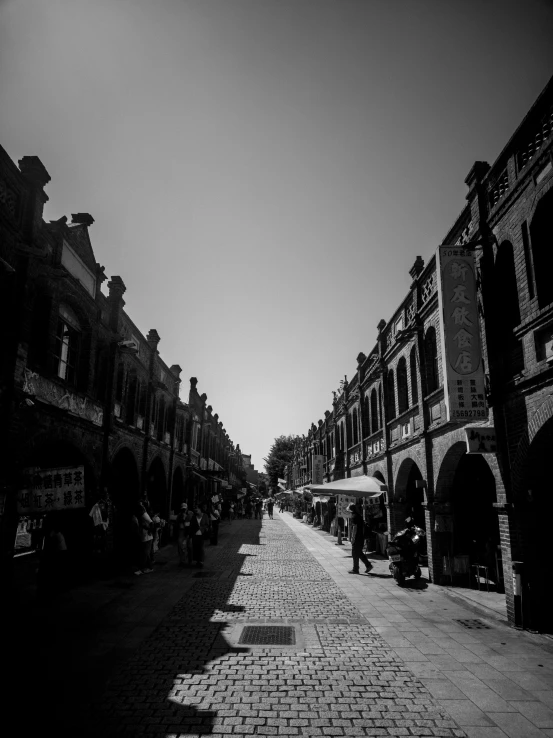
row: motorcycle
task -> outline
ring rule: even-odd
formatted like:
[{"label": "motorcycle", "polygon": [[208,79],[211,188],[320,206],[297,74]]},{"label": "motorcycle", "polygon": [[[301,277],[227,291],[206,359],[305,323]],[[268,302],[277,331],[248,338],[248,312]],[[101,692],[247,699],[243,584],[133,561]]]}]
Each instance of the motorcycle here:
[{"label": "motorcycle", "polygon": [[406,520],[407,527],[396,534],[391,540],[387,548],[387,553],[389,560],[389,570],[399,586],[403,586],[406,578],[412,576],[417,580],[423,575],[419,563],[419,551],[422,540],[425,536],[425,532],[419,527],[415,525],[411,518]]}]

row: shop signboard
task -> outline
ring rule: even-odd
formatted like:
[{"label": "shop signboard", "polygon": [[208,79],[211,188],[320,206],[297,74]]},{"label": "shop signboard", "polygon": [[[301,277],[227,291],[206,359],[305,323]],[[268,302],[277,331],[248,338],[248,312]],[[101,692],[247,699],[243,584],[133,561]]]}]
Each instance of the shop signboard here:
[{"label": "shop signboard", "polygon": [[488,410],[485,397],[485,380],[481,348],[478,312],[476,278],[474,257],[472,253],[460,247],[440,246],[437,251],[438,289],[441,319],[440,324],[444,382],[445,401],[448,421],[463,422],[473,419],[488,419]]},{"label": "shop signboard", "polygon": [[357,500],[355,496],[347,495],[337,495],[336,512],[336,516],[341,517],[345,519],[351,517],[351,513],[347,509],[349,505],[357,503]]},{"label": "shop signboard", "polygon": [[44,513],[55,510],[77,509],[85,507],[84,476],[84,467],[80,466],[44,469],[25,469],[25,485],[17,494],[18,513],[22,514],[37,513]]},{"label": "shop signboard", "polygon": [[312,484],[323,484],[323,475],[324,455],[313,455],[312,460]]},{"label": "shop signboard", "polygon": [[496,453],[497,449],[496,431],[494,426],[466,426],[465,431],[468,454],[477,454]]}]

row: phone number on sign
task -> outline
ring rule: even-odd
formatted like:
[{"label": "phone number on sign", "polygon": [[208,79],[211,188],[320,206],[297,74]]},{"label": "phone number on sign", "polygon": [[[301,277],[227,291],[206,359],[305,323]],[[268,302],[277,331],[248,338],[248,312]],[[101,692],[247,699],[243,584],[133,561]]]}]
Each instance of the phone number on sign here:
[{"label": "phone number on sign", "polygon": [[452,412],[452,418],[463,418],[470,417],[487,418],[487,414],[485,410],[479,409],[473,410],[456,410]]}]

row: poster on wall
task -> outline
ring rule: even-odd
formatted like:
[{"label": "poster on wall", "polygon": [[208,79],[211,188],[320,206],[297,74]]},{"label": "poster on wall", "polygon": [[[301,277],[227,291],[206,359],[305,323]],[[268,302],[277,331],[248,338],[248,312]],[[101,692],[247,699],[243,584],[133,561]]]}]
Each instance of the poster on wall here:
[{"label": "poster on wall", "polygon": [[440,327],[443,367],[445,401],[448,420],[454,422],[489,418],[485,394],[485,378],[482,358],[478,311],[476,275],[473,253],[460,247],[440,246],[437,251],[438,291],[440,310]]},{"label": "poster on wall", "polygon": [[24,488],[18,491],[17,498],[18,512],[22,514],[37,513],[44,513],[55,510],[79,509],[85,507],[84,476],[84,466],[69,467],[45,469],[25,469],[24,474]]}]

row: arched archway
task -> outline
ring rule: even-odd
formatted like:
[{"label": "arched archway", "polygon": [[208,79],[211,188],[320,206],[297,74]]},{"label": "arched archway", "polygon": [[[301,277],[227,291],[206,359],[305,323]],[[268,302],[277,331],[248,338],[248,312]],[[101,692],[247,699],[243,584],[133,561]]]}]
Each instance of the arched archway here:
[{"label": "arched archway", "polygon": [[524,619],[525,626],[544,632],[553,633],[553,613],[549,605],[550,595],[548,584],[550,580],[549,546],[551,521],[553,517],[553,495],[551,495],[551,474],[549,463],[553,449],[553,418],[549,418],[537,432],[529,447],[525,472],[525,483],[529,502],[521,509],[525,510],[523,521],[523,555],[525,588],[523,593]]},{"label": "arched archway", "polygon": [[498,517],[493,505],[497,501],[495,480],[492,470],[482,454],[467,454],[465,442],[457,442],[449,449],[443,458],[437,478],[435,504],[441,513],[436,515],[440,554],[456,557],[467,556],[470,564],[478,563],[487,565],[490,579],[494,581],[501,577],[501,570],[496,557],[500,541]]},{"label": "arched archway", "polygon": [[[384,493],[380,495],[378,499],[380,514],[378,521],[380,523],[384,523],[385,525],[387,519],[386,506],[387,497],[388,493],[384,492]],[[388,484],[387,483],[384,476],[378,469],[370,475],[377,479],[384,484]]]},{"label": "arched archway", "polygon": [[133,454],[129,448],[123,446],[115,455],[111,463],[109,482],[109,492],[116,509],[129,514],[140,497],[140,488],[138,467]]},{"label": "arched archway", "polygon": [[147,474],[146,487],[147,497],[151,506],[152,512],[158,513],[163,517],[167,517],[167,492],[166,473],[162,462],[158,455],[152,462]]},{"label": "arched archway", "polygon": [[140,496],[140,485],[138,467],[132,451],[126,447],[122,447],[115,455],[111,463],[108,488],[114,507],[113,515],[115,552],[122,562],[130,564],[134,561],[135,549],[137,544],[134,531],[131,525],[131,519]]},{"label": "arched archway", "polygon": [[174,471],[172,482],[171,505],[172,510],[174,513],[178,513],[183,502],[188,502],[185,498],[185,488],[183,472],[180,466],[177,466]]},{"label": "arched archway", "polygon": [[414,518],[416,524],[424,530],[426,526],[424,505],[424,490],[422,485],[417,483],[423,480],[422,474],[418,466],[414,460],[406,457],[400,465],[394,487],[394,496],[396,500],[401,499],[405,502],[405,516]]}]

